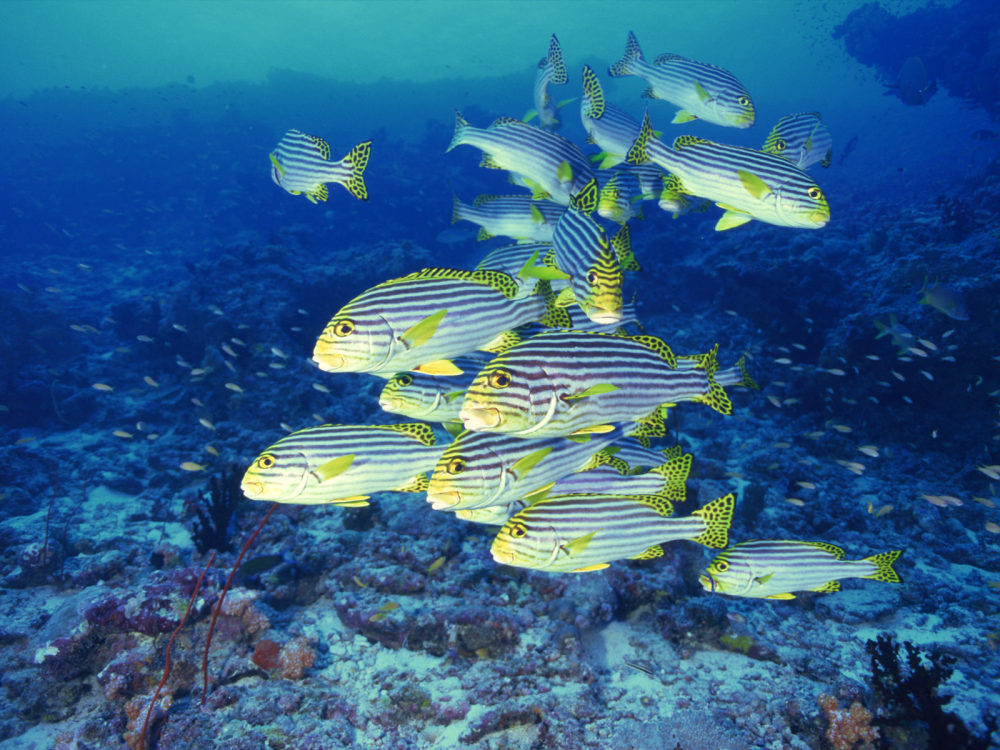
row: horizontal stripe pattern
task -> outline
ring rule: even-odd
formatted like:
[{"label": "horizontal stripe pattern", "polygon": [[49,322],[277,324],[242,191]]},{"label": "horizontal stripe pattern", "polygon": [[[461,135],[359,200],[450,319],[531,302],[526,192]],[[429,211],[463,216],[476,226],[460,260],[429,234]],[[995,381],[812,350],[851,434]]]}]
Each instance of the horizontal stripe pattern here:
[{"label": "horizontal stripe pattern", "polygon": [[781,118],[771,131],[762,147],[762,151],[782,157],[801,169],[806,169],[813,164],[818,163],[827,168],[832,161],[832,138],[828,129],[821,119],[819,112],[789,114]]},{"label": "horizontal stripe pattern", "polygon": [[624,111],[606,102],[599,80],[593,70],[588,66],[583,67],[583,94],[580,111],[582,124],[588,135],[588,140],[598,146],[605,153],[600,168],[606,169],[623,162],[630,146],[639,134],[640,123]]},{"label": "horizontal stripe pattern", "polygon": [[[396,489],[412,483],[416,475],[423,475],[432,468],[445,447],[435,445],[432,429],[423,423],[391,427],[364,425],[325,425],[299,430],[281,439],[262,452],[246,471],[242,484],[243,492],[252,499],[301,504],[330,503],[340,499]],[[338,475],[323,481],[314,472],[328,462],[349,455],[354,457],[347,468]]]},{"label": "horizontal stripe pattern", "polygon": [[465,392],[482,367],[492,359],[493,355],[484,351],[451,358],[452,364],[463,371],[461,375],[434,375],[417,371],[396,374],[387,381],[379,397],[379,405],[384,411],[431,422],[459,421],[459,412]]},{"label": "horizontal stripe pattern", "polygon": [[[669,519],[670,504],[655,497],[627,497],[603,494],[581,494],[543,500],[528,507],[511,517],[498,533],[490,550],[496,562],[503,564],[553,571],[566,572],[623,559],[638,557],[652,547],[676,540],[695,540],[706,531],[709,522],[701,514]],[[580,540],[592,535],[585,546]],[[724,524],[728,529],[728,518]]]},{"label": "horizontal stripe pattern", "polygon": [[[452,222],[463,220],[472,222],[480,226],[491,236],[506,236],[514,239],[538,242],[547,242],[551,240],[555,225],[564,211],[564,207],[551,201],[536,201],[526,195],[512,195],[508,196],[481,196],[471,205],[463,203],[456,198],[453,209]],[[538,220],[533,212],[532,207],[541,215],[542,221]]]},{"label": "horizontal stripe pattern", "polygon": [[[512,435],[463,432],[447,447],[434,467],[428,488],[428,501],[447,510],[474,509],[508,504],[584,467],[595,453],[624,436],[620,429],[606,434],[596,435],[583,442],[561,438],[523,439]],[[514,472],[515,465],[527,456],[540,455],[538,451],[547,451],[544,456],[527,471]]]},{"label": "horizontal stripe pattern", "polygon": [[[695,61],[673,54],[659,55],[651,65],[643,56],[634,34],[630,30],[623,58],[608,69],[611,76],[635,75],[644,79],[651,85],[646,96],[671,102],[699,119],[722,126],[748,128],[754,123],[755,114],[752,99],[744,86],[730,71],[715,65]],[[708,100],[698,89],[699,85],[708,95]]]},{"label": "horizontal stripe pattern", "polygon": [[[511,348],[491,361],[470,386],[463,404],[462,415],[468,430],[478,410],[495,410],[500,422],[494,426],[478,425],[476,429],[537,437],[567,435],[582,429],[600,425],[630,423],[647,417],[661,404],[685,401],[703,401],[711,394],[718,395],[721,389],[707,371],[699,368],[677,370],[664,356],[674,357],[665,343],[654,337],[624,337],[598,333],[567,331],[552,331],[540,334]],[[579,398],[573,398],[593,387],[611,384],[616,389]],[[497,387],[499,381],[509,380],[509,384]]]},{"label": "horizontal stripe pattern", "polygon": [[850,561],[842,559],[844,551],[832,545],[791,540],[754,540],[739,544],[725,550],[714,559],[704,572],[712,580],[702,582],[705,588],[711,590],[714,581],[714,591],[739,596],[760,598],[800,591],[818,590],[831,582],[843,579],[872,577],[878,574],[879,568],[871,559]]},{"label": "horizontal stripe pattern", "polygon": [[326,200],[324,184],[332,182],[342,184],[357,197],[367,201],[367,191],[362,176],[368,160],[371,142],[367,141],[355,147],[349,154],[339,161],[330,161],[330,146],[322,139],[293,129],[286,132],[271,155],[272,161],[272,181],[290,193],[303,193]]},{"label": "horizontal stripe pattern", "polygon": [[[746,213],[759,220],[778,225],[813,228],[825,225],[829,219],[829,207],[822,192],[810,176],[781,157],[748,148],[723,144],[687,136],[677,137],[672,149],[652,136],[652,128],[647,114],[640,135],[629,154],[629,161],[635,163],[650,161],[677,176],[685,192],[717,202],[725,207]],[[741,173],[748,173],[765,184],[770,192],[760,197],[756,196],[747,185]]]},{"label": "horizontal stripe pattern", "polygon": [[[323,369],[340,372],[363,371],[387,377],[425,363],[464,354],[487,344],[503,331],[540,319],[546,312],[545,298],[530,291],[535,283],[533,279],[522,286],[507,274],[493,271],[470,272],[447,269],[425,269],[419,273],[374,286],[346,304],[330,321],[317,341],[313,357]],[[414,326],[443,310],[447,310],[428,341],[412,347],[401,337]],[[434,276],[435,271],[455,275]],[[490,278],[499,282],[496,286],[489,283]],[[511,289],[518,297],[507,296]]]},{"label": "horizontal stripe pattern", "polygon": [[[534,182],[546,192],[551,200],[568,206],[571,195],[577,193],[593,176],[589,163],[575,144],[558,135],[512,118],[502,118],[484,129],[470,126],[458,112],[456,118],[456,131],[448,150],[460,145],[474,146],[489,155],[492,165],[521,175]],[[571,173],[567,182],[560,179],[560,166],[568,163]]]}]

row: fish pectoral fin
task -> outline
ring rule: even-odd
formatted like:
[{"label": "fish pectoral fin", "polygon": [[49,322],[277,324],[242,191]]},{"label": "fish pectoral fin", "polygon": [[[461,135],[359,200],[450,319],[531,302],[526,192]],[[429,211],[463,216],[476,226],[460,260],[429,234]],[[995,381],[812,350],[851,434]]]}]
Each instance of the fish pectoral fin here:
[{"label": "fish pectoral fin", "polygon": [[274,153],[270,153],[269,156],[271,162],[275,169],[278,171],[279,175],[284,176],[285,170],[282,164],[278,160]]},{"label": "fish pectoral fin", "polygon": [[672,120],[672,124],[681,124],[699,119],[698,117],[687,110],[682,109],[677,111]]},{"label": "fish pectoral fin", "polygon": [[463,425],[461,422],[447,421],[442,424],[444,428],[452,437],[456,437],[463,432]]},{"label": "fish pectoral fin", "polygon": [[450,376],[461,375],[464,371],[455,365],[451,360],[443,359],[427,362],[416,366],[411,370],[437,376]]},{"label": "fish pectoral fin", "polygon": [[562,396],[562,401],[574,401],[584,399],[589,397],[603,394],[618,390],[618,387],[610,383],[601,383],[593,385],[580,393]]},{"label": "fish pectoral fin", "polygon": [[442,309],[428,316],[411,327],[399,339],[410,349],[415,348],[427,342],[433,336],[441,322],[447,314],[447,309]]},{"label": "fish pectoral fin", "polygon": [[696,80],[694,82],[695,90],[699,98],[703,103],[707,103],[712,102],[713,98],[701,84]]},{"label": "fish pectoral fin", "polygon": [[615,429],[614,425],[607,424],[603,425],[599,425],[582,428],[571,433],[571,436],[594,434],[602,434],[611,432]]},{"label": "fish pectoral fin", "polygon": [[592,565],[574,569],[569,572],[588,572],[601,570],[609,567],[609,563],[598,563]]},{"label": "fish pectoral fin", "polygon": [[541,225],[546,221],[543,215],[536,205],[532,204],[530,206],[530,212],[533,223],[537,225]]},{"label": "fish pectoral fin", "polygon": [[596,530],[585,535],[572,540],[564,545],[562,545],[562,549],[570,556],[582,553],[587,547],[597,532]]},{"label": "fish pectoral fin", "polygon": [[764,585],[767,582],[773,577],[773,573],[770,573],[763,576],[759,576],[754,578],[754,582],[760,585]]},{"label": "fish pectoral fin", "polygon": [[526,455],[521,458],[511,466],[511,471],[522,479],[527,476],[531,469],[546,457],[552,450],[552,446],[546,446]]},{"label": "fish pectoral fin", "polygon": [[322,464],[313,471],[313,473],[321,483],[325,482],[341,474],[351,466],[355,457],[354,454],[348,454],[330,460]]},{"label": "fish pectoral fin", "polygon": [[769,185],[762,179],[756,175],[745,170],[737,170],[737,173],[744,188],[756,199],[761,200],[773,192]]},{"label": "fish pectoral fin", "polygon": [[545,499],[555,484],[555,482],[553,481],[536,490],[530,494],[524,496],[522,500],[526,502],[530,505],[533,505]]},{"label": "fish pectoral fin", "polygon": [[740,211],[726,210],[717,222],[715,226],[715,231],[724,231],[741,226],[751,221],[753,217],[751,215]]}]

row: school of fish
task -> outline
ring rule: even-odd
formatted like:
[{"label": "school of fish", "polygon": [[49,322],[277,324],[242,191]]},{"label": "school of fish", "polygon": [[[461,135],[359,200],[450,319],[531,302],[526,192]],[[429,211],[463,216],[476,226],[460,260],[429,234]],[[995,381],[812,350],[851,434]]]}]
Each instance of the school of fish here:
[{"label": "school of fish", "polygon": [[[454,513],[459,519],[497,528],[489,553],[499,564],[556,572],[593,572],[625,559],[654,560],[668,543],[684,541],[719,551],[699,578],[705,591],[741,597],[786,599],[801,591],[834,592],[847,577],[899,583],[896,549],[849,562],[842,548],[816,540],[748,540],[732,544],[729,531],[738,496],[734,491],[682,513],[693,457],[678,446],[662,446],[671,408],[706,408],[725,416],[735,411],[726,388],[756,389],[743,358],[722,368],[717,345],[677,354],[666,340],[642,330],[626,293],[626,275],[642,268],[631,246],[629,222],[643,218],[643,201],[678,216],[719,206],[719,232],[754,221],[801,229],[820,229],[831,219],[826,195],[805,169],[831,165],[833,141],[818,112],[782,116],[758,150],[681,133],[668,145],[654,128],[649,110],[641,121],[606,100],[598,72],[583,65],[579,113],[591,154],[558,133],[561,111],[573,98],[555,103],[549,88],[570,82],[561,45],[554,34],[534,76],[534,107],[523,120],[504,115],[485,127],[474,126],[458,111],[449,150],[468,145],[482,151],[481,167],[507,171],[516,191],[508,195],[482,195],[467,203],[455,195],[451,220],[478,224],[478,239],[510,238],[470,268],[431,267],[384,281],[343,303],[317,338],[312,359],[323,373],[362,372],[380,379],[382,410],[417,422],[371,425],[320,425],[291,432],[261,452],[245,472],[241,489],[251,500],[360,507],[380,492],[425,493],[432,510]],[[667,53],[648,60],[630,31],[623,56],[607,68],[609,77],[637,76],[649,84],[643,96],[678,106],[672,125],[699,120],[724,128],[749,129],[756,121],[755,101],[736,75],[722,67]],[[337,162],[325,140],[291,129],[270,155],[273,181],[289,193],[326,202],[331,181],[361,200],[369,199],[363,176],[372,144],[364,140]]]}]

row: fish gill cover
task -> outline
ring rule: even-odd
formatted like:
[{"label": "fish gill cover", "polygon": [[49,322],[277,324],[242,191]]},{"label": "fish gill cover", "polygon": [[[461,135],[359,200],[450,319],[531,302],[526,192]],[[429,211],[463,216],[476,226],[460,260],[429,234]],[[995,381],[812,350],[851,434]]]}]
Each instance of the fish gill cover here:
[{"label": "fish gill cover", "polygon": [[0,617],[0,748],[348,747],[745,748],[992,747],[998,709],[1000,359],[995,117],[985,61],[976,88],[962,88],[949,57],[990,56],[999,25],[991,8],[966,0],[946,6],[899,3],[821,9],[814,4],[620,5],[612,22],[579,3],[479,4],[466,20],[453,4],[123,4],[5,4],[0,58],[11,73],[0,112],[5,134],[0,412],[6,470],[0,515],[5,609]]}]

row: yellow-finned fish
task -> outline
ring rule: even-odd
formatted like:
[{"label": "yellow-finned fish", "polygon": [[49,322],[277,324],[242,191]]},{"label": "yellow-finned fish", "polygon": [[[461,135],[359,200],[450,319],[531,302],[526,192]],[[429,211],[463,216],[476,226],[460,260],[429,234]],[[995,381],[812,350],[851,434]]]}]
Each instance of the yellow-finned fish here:
[{"label": "yellow-finned fish", "polygon": [[330,161],[331,150],[329,145],[324,139],[293,129],[286,132],[270,156],[272,181],[292,195],[304,195],[313,203],[329,200],[326,183],[334,182],[342,185],[359,200],[368,200],[368,193],[363,177],[371,152],[371,141],[365,141],[355,146],[342,160],[335,162]]},{"label": "yellow-finned fish", "polygon": [[629,31],[624,57],[609,67],[609,75],[614,77],[636,75],[646,80],[650,85],[644,96],[649,98],[666,100],[680,107],[672,122],[683,123],[697,119],[723,126],[745,129],[755,124],[755,111],[753,101],[743,84],[729,71],[715,65],[693,61],[675,54],[663,54],[656,57],[653,64],[649,64],[644,58],[634,33]]},{"label": "yellow-finned fish", "polygon": [[832,138],[829,131],[818,112],[785,114],[771,130],[761,150],[785,158],[800,169],[806,169],[813,164],[818,163],[825,168],[829,167],[832,161]]},{"label": "yellow-finned fish", "polygon": [[567,83],[568,76],[562,51],[557,37],[553,34],[550,41],[547,55],[539,61],[533,92],[534,96],[535,109],[527,113],[524,121],[530,121],[534,116],[538,116],[540,125],[544,128],[552,130],[559,128],[561,124],[557,115],[558,111],[566,102],[555,105],[549,91],[549,85],[563,85]]},{"label": "yellow-finned fish", "polygon": [[892,566],[903,551],[894,550],[857,560],[845,560],[845,550],[829,543],[788,540],[755,540],[742,543],[725,550],[714,559],[700,577],[700,582],[706,591],[750,598],[792,599],[797,591],[833,592],[841,590],[840,579],[864,578],[900,584],[901,578]]}]

